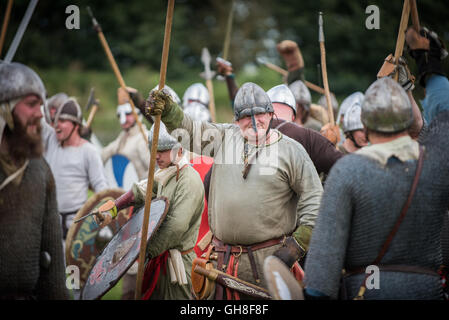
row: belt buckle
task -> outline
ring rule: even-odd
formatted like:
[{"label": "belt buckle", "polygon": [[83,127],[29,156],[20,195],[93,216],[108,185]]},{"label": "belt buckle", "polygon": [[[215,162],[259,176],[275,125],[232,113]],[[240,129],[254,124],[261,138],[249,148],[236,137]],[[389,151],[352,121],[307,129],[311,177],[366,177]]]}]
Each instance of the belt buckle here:
[{"label": "belt buckle", "polygon": [[241,245],[237,246],[239,247],[240,251],[238,254],[232,253],[236,259],[237,258],[240,257],[243,251],[243,249]]}]

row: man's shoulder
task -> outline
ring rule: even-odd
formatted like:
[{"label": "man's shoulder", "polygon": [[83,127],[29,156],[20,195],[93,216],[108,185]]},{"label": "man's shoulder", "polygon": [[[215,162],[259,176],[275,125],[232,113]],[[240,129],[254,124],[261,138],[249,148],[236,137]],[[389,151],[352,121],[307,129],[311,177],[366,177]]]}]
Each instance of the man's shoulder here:
[{"label": "man's shoulder", "polygon": [[306,152],[302,144],[295,139],[285,134],[286,133],[279,132],[279,133],[281,137],[279,140],[279,142],[280,146],[284,148],[285,147],[291,149],[290,151],[305,152]]},{"label": "man's shoulder", "polygon": [[54,184],[54,180],[52,171],[48,163],[42,155],[41,157],[35,158],[30,159],[29,162],[28,167],[25,172],[32,175],[32,176],[36,177],[36,179],[35,183],[39,183],[50,180]]},{"label": "man's shoulder", "polygon": [[380,163],[375,160],[362,155],[357,154],[353,153],[350,153],[337,160],[331,169],[329,173],[330,175],[333,171],[335,175],[337,172],[347,176],[356,176],[365,175],[370,176],[372,173],[371,169],[378,168],[382,167]]},{"label": "man's shoulder", "polygon": [[192,164],[187,164],[181,171],[181,173],[185,178],[186,179],[194,181],[197,181],[202,184],[201,176],[200,175],[197,170],[194,169]]}]

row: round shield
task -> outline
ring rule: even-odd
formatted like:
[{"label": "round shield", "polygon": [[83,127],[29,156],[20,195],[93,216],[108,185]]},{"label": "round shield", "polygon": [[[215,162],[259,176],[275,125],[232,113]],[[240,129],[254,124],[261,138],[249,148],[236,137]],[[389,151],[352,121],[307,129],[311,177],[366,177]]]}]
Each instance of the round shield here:
[{"label": "round shield", "polygon": [[115,187],[122,188],[125,190],[131,190],[133,183],[138,182],[139,180],[136,169],[133,164],[126,156],[119,154],[115,154],[105,162],[105,174],[109,185]]},{"label": "round shield", "polygon": [[271,296],[276,300],[304,300],[303,291],[300,285],[291,272],[287,267],[281,260],[274,256],[268,256],[264,262],[264,275],[267,282],[269,291]]},{"label": "round shield", "polygon": [[[92,216],[85,219],[77,223],[72,223],[68,231],[65,246],[66,265],[75,265],[79,268],[80,274],[80,285],[82,286],[85,282],[96,257],[101,253],[107,243],[111,240],[113,236],[128,220],[132,207],[120,211],[114,221],[107,226],[100,229]],[[121,189],[106,189],[90,197],[76,215],[74,221],[90,213],[96,206],[101,204],[110,199],[115,199],[121,196],[125,191]]]},{"label": "round shield", "polygon": [[[141,239],[141,231],[143,223],[144,207],[135,212],[127,223],[122,227],[97,258],[90,272],[87,280],[81,292],[80,296],[82,300],[92,300],[100,298],[113,287],[133,264],[137,259],[139,255]],[[147,242],[159,227],[163,221],[167,213],[169,207],[167,198],[163,197],[152,200],[148,228]]]}]

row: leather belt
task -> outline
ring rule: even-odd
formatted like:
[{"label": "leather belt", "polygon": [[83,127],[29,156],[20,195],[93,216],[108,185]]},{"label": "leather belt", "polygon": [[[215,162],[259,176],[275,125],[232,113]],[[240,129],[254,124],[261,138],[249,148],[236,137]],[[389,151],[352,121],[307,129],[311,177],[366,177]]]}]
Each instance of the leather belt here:
[{"label": "leather belt", "polygon": [[226,252],[230,246],[230,253],[235,253],[239,254],[243,253],[247,253],[249,248],[252,251],[254,251],[265,248],[270,247],[274,245],[279,244],[283,242],[285,238],[284,236],[278,238],[272,239],[262,242],[251,245],[228,245],[224,243],[220,240],[214,236],[212,243],[214,247],[214,251],[219,252]]},{"label": "leather belt", "polygon": [[[440,277],[437,271],[426,267],[406,265],[376,265],[380,271],[389,272],[395,272],[412,273],[425,274]],[[345,276],[350,276],[358,274],[364,274],[366,271],[366,267],[355,268],[349,269],[345,271]]]},{"label": "leather belt", "polygon": [[[251,245],[229,245],[220,240],[214,236],[212,240],[213,251],[218,253],[217,262],[217,269],[226,272],[227,267],[231,254],[234,254],[237,259],[243,253],[248,253],[248,256],[255,281],[258,283],[260,282],[259,274],[258,273],[256,263],[253,255],[253,251],[254,251],[269,247],[285,242],[285,236],[265,241]],[[217,285],[215,299],[219,300],[223,299],[223,289],[221,285]]]},{"label": "leather belt", "polygon": [[184,251],[180,251],[181,256],[182,255],[185,255],[193,251],[195,249],[193,247],[189,249]]}]

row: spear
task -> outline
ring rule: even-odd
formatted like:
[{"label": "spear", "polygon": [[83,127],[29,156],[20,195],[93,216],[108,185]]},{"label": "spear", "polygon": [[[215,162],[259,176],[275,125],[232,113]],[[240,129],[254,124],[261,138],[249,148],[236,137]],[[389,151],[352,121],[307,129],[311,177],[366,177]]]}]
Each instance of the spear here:
[{"label": "spear", "polygon": [[229,16],[228,16],[226,32],[223,48],[223,59],[226,60],[228,59],[228,56],[231,38],[232,24],[233,20],[234,4],[235,0],[232,0]]},{"label": "spear", "polygon": [[215,74],[215,72],[211,71],[210,66],[211,57],[209,52],[207,48],[203,48],[202,50],[201,61],[203,62],[205,70],[201,74],[201,75],[206,81],[206,86],[209,93],[210,99],[209,105],[211,116],[212,122],[216,122],[216,112],[214,98],[213,85],[212,80]]},{"label": "spear", "polygon": [[2,51],[5,38],[6,34],[7,26],[8,28],[9,19],[13,2],[13,0],[8,0],[8,3],[6,9],[2,27],[0,38],[0,57]]},{"label": "spear", "polygon": [[415,31],[419,33],[421,28],[420,27],[419,17],[417,7],[416,0],[410,0],[410,6],[412,22],[413,26],[415,29]]},{"label": "spear", "polygon": [[328,107],[329,121],[332,125],[335,125],[334,115],[333,113],[332,102],[330,94],[329,86],[328,81],[326,65],[326,55],[325,46],[324,42],[325,42],[323,27],[323,23],[322,12],[319,12],[319,40],[321,57],[321,61],[322,75],[324,87],[325,95]]},{"label": "spear", "polygon": [[140,121],[136,112],[136,108],[133,101],[130,96],[123,78],[121,73],[115,60],[113,56],[109,46],[103,33],[101,27],[93,15],[92,11],[91,11],[90,7],[87,7],[87,10],[92,20],[93,25],[94,29],[97,33],[104,50],[113,70],[114,74],[115,74],[120,85],[126,94],[128,98],[130,104],[132,108],[132,113],[135,119],[144,140],[146,145],[147,142],[147,137],[143,128],[141,121]]},{"label": "spear", "polygon": [[[156,157],[159,133],[161,118],[161,114],[155,116],[154,123],[154,129],[151,150],[150,164],[148,173],[147,188],[146,193],[144,214],[141,238],[138,269],[136,284],[135,297],[136,300],[141,299],[141,294],[145,257],[147,241],[148,227],[150,212],[152,191],[154,182],[155,161]],[[159,90],[163,89],[165,85],[167,66],[170,41],[171,28],[172,24],[174,7],[174,0],[168,0],[168,4],[166,17],[164,38],[162,55],[160,71]]]},{"label": "spear", "polygon": [[4,62],[11,62],[15,55],[17,49],[20,43],[31,18],[37,4],[38,0],[30,0],[28,6],[17,31],[11,44],[8,49],[8,50],[4,59]]},{"label": "spear", "polygon": [[[405,42],[405,32],[407,28],[409,18],[410,14],[410,1],[408,0],[404,0],[403,8],[401,18],[398,35],[397,38],[395,51],[394,58],[394,62],[396,66],[398,66],[399,60],[399,59],[402,55]],[[398,81],[399,72],[396,72],[394,76],[394,80]],[[416,2],[415,4],[415,9],[416,7]]]},{"label": "spear", "polygon": [[[260,57],[258,57],[257,60],[258,63],[263,65],[270,69],[279,73],[284,76],[288,76],[288,71],[272,63],[271,63]],[[325,93],[324,89],[321,87],[315,84],[308,81],[303,81],[306,86],[310,89],[316,92],[324,95]]]}]

